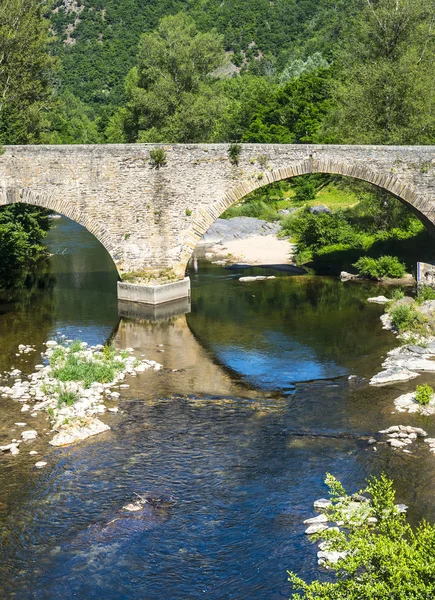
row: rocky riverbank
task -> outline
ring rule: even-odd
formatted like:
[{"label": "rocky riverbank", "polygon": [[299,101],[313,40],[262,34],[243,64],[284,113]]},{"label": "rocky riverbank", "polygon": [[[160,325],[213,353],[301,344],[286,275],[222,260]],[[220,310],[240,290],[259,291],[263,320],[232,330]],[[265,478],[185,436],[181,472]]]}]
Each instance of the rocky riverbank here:
[{"label": "rocky riverbank", "polygon": [[388,352],[388,357],[382,364],[383,370],[370,379],[370,385],[384,385],[413,379],[419,376],[420,372],[435,372],[435,300],[427,300],[420,303],[408,296],[395,301],[391,300],[386,306],[386,311],[381,317],[383,328],[392,331],[404,344]]},{"label": "rocky riverbank", "polygon": [[278,238],[280,227],[279,223],[271,223],[264,220],[248,217],[237,217],[230,219],[217,219],[204,236],[198,247],[200,252],[204,253],[207,260],[218,261],[222,264],[229,262],[243,262],[252,265],[293,265],[295,245],[289,243],[288,239]]},{"label": "rocky riverbank", "polygon": [[[108,430],[109,426],[97,417],[107,411],[118,412],[118,407],[106,408],[105,401],[119,399],[122,388],[130,387],[124,380],[129,376],[134,376],[148,369],[160,370],[161,365],[155,361],[135,358],[133,349],[117,350],[111,347],[99,345],[90,346],[85,342],[59,343],[54,340],[46,341],[46,350],[42,353],[43,363],[35,366],[35,371],[26,377],[18,368],[4,374],[7,384],[0,386],[1,398],[9,398],[19,403],[21,419],[28,415],[35,417],[45,412],[50,420],[53,437],[48,443],[53,446],[61,446],[71,444]],[[13,438],[11,442],[0,446],[0,451],[9,452],[13,455],[20,453],[20,444],[37,438],[41,434],[35,429],[24,429],[19,439]],[[20,345],[18,354],[26,354],[36,349],[32,346]],[[24,428],[26,423],[20,421],[15,424]]]}]

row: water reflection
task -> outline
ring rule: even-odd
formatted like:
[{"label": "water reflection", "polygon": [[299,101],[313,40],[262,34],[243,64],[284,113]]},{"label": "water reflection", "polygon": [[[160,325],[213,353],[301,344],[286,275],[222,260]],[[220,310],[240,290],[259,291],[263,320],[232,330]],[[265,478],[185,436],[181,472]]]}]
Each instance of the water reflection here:
[{"label": "water reflection", "polygon": [[[381,445],[375,453],[365,439],[374,431],[398,421],[391,413],[393,398],[413,386],[412,382],[382,389],[369,388],[366,378],[380,368],[381,354],[395,342],[390,334],[380,329],[380,308],[364,302],[374,292],[371,286],[345,286],[330,279],[282,277],[245,287],[227,270],[201,265],[194,279],[191,314],[158,321],[117,317],[116,273],[106,251],[81,228],[63,219],[49,235],[53,250],[61,250],[52,260],[55,285],[14,303],[1,305],[2,365],[16,358],[10,349],[21,342],[38,344],[58,331],[92,342],[103,342],[113,334],[115,344],[134,347],[136,351],[163,364],[163,370],[143,373],[132,379],[118,402],[119,413],[103,415],[112,430],[74,447],[49,449],[44,438],[47,422],[31,420],[41,435],[17,456],[0,455],[0,597],[20,600],[61,598],[154,599],[221,598],[276,600],[291,596],[285,573],[289,567],[307,577],[317,576],[316,551],[303,532],[302,520],[311,514],[312,499],[325,495],[324,474],[331,471],[354,490],[370,474],[386,470],[396,481],[398,500],[409,504],[411,519],[434,518],[434,458],[422,444],[415,444],[411,454],[395,453]],[[173,494],[178,504],[166,512],[148,510],[142,515],[124,515],[121,507],[135,498],[135,493],[162,492]],[[2,398],[2,441],[10,438],[21,406]],[[422,426],[435,436],[435,424],[414,415],[407,423]],[[32,447],[49,463],[41,472],[34,468],[35,458],[27,453]],[[31,370],[31,362],[19,368]],[[347,380],[349,372],[358,378]]]}]

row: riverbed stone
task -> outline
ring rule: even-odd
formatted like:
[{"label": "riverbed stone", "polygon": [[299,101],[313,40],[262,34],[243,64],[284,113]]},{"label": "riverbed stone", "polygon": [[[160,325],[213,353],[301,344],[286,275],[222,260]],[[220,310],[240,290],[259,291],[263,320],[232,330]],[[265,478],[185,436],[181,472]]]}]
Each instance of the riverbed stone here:
[{"label": "riverbed stone", "polygon": [[372,385],[376,385],[380,386],[398,382],[411,380],[419,376],[419,373],[410,370],[404,367],[403,368],[395,367],[391,367],[375,375],[370,379],[369,384]]},{"label": "riverbed stone", "polygon": [[367,299],[368,302],[382,304],[388,303],[390,300],[384,296],[382,295],[375,297],[371,297]]},{"label": "riverbed stone", "polygon": [[329,528],[323,523],[315,523],[311,525],[305,530],[305,534],[310,535],[324,531]]},{"label": "riverbed stone", "polygon": [[303,523],[309,525],[317,523],[327,523],[328,521],[328,519],[326,515],[325,514],[321,514],[315,517],[309,518],[303,521]]},{"label": "riverbed stone", "polygon": [[387,439],[387,444],[394,448],[400,448],[406,445],[405,442],[401,441],[397,439],[389,439],[388,441]]},{"label": "riverbed stone", "polygon": [[331,500],[323,498],[319,498],[321,499],[315,500],[313,505],[315,510],[319,511],[322,510],[327,510],[331,508],[332,504]]},{"label": "riverbed stone", "polygon": [[21,437],[23,441],[29,441],[35,439],[38,435],[38,434],[36,430],[26,430],[21,433]]},{"label": "riverbed stone", "polygon": [[53,446],[60,446],[69,445],[77,441],[82,440],[106,431],[110,430],[110,427],[96,418],[88,418],[77,424],[67,425],[63,426],[50,442],[48,443]]}]

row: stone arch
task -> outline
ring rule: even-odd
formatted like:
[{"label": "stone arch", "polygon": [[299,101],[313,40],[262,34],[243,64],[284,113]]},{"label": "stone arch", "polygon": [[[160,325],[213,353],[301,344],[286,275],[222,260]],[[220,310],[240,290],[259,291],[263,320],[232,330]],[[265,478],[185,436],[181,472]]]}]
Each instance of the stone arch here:
[{"label": "stone arch", "polygon": [[256,175],[238,182],[233,188],[226,192],[225,196],[218,202],[195,211],[193,223],[187,234],[182,251],[182,264],[185,269],[195,248],[206,232],[224,211],[253,191],[272,183],[311,173],[320,173],[335,174],[355,178],[372,184],[389,192],[404,203],[426,224],[434,225],[425,214],[424,210],[428,203],[427,199],[417,193],[412,186],[403,183],[393,174],[388,173],[376,172],[362,164],[356,164],[352,165],[340,162],[325,160],[316,160],[310,158],[291,166],[264,172],[260,180]]},{"label": "stone arch", "polygon": [[91,233],[103,246],[111,257],[119,277],[120,272],[114,256],[115,252],[115,245],[109,233],[102,224],[93,219],[83,211],[74,206],[66,199],[61,199],[49,194],[39,194],[30,189],[26,188],[21,189],[15,188],[3,188],[2,192],[0,206],[5,206],[9,204],[18,203],[29,204],[52,210],[63,215],[81,225]]}]

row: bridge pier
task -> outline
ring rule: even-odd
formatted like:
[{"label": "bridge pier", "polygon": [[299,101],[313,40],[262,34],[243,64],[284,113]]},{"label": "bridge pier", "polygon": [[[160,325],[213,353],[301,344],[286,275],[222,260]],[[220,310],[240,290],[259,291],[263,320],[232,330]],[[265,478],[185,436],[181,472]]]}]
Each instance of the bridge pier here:
[{"label": "bridge pier", "polygon": [[188,276],[183,279],[158,285],[145,285],[118,281],[118,301],[130,302],[155,306],[183,299],[190,299],[190,280]]}]

